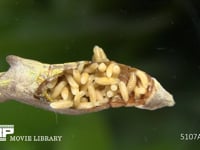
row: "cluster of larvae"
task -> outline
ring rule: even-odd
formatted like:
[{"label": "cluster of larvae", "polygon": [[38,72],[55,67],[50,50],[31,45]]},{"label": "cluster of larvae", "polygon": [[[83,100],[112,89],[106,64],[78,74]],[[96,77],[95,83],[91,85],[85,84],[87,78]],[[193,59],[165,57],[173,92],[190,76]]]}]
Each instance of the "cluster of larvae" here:
[{"label": "cluster of larvae", "polygon": [[50,102],[50,106],[54,109],[64,109],[68,108],[77,109],[91,109],[99,106],[108,105],[112,107],[131,106],[138,104],[143,104],[145,98],[147,98],[152,89],[153,84],[152,80],[149,75],[144,72],[137,69],[131,68],[113,61],[109,61],[102,49],[96,46],[94,49],[94,53],[92,61],[82,61],[71,64],[73,69],[66,69],[60,74],[50,80],[46,82],[43,88],[43,95],[48,102]]},{"label": "cluster of larvae", "polygon": [[41,108],[64,114],[71,114],[75,115],[100,111],[112,107],[128,107],[132,106],[141,109],[154,110],[168,106],[171,107],[175,105],[175,102],[172,95],[162,87],[162,86],[157,80],[146,73],[136,68],[135,68],[109,60],[102,49],[97,46],[93,48],[94,54],[91,61],[82,61],[59,64],[48,64],[33,60],[27,59],[12,55],[6,57],[7,62],[10,64],[9,70],[5,72],[0,72],[0,102],[12,99]]}]

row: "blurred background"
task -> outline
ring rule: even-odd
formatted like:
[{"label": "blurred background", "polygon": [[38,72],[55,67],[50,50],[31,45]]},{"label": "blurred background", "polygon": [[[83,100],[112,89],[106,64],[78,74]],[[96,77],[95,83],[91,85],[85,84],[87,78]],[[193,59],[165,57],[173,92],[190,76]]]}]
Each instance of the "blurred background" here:
[{"label": "blurred background", "polygon": [[94,45],[98,45],[104,49],[110,59],[142,69],[158,79],[167,90],[171,92],[174,96],[176,103],[175,107],[162,109],[154,111],[150,111],[133,108],[125,108],[111,109],[91,114],[76,116],[70,116],[57,114],[13,101],[9,101],[4,103],[0,103],[0,124],[15,124],[15,136],[26,135],[56,135],[63,136],[62,142],[0,142],[0,150],[22,149],[77,150],[81,149],[94,150],[130,150],[135,149],[146,150],[165,150],[172,149],[181,150],[198,149],[200,140],[193,141],[180,140],[181,133],[195,133],[200,134],[200,63],[200,57],[199,53],[200,45],[200,1],[196,0],[131,0],[117,0],[113,1],[103,0],[87,0],[83,1],[69,0],[0,0],[0,71],[5,71],[9,67],[5,60],[6,56],[12,54],[27,58],[38,60],[48,63],[59,63],[82,60],[90,60],[92,55],[92,49]]}]

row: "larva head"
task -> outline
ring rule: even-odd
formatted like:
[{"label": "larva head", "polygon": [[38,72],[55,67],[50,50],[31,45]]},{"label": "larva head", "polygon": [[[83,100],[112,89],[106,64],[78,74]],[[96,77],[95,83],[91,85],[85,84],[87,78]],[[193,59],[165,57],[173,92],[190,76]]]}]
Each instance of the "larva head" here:
[{"label": "larva head", "polygon": [[154,88],[152,92],[153,92],[151,96],[146,100],[144,105],[140,105],[136,106],[136,107],[144,109],[153,110],[158,109],[164,107],[171,107],[175,105],[175,102],[172,95],[162,87],[160,83],[154,78],[152,78],[154,82]]}]

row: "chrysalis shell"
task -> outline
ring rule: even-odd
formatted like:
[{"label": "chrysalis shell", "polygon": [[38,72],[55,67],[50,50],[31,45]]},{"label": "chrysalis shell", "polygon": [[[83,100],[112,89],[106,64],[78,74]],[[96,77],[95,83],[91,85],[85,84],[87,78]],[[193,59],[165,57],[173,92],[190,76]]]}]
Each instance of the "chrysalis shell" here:
[{"label": "chrysalis shell", "polygon": [[109,60],[103,50],[97,46],[95,46],[92,61],[83,61],[60,64],[48,65],[50,64],[44,64],[37,61],[22,58],[15,56],[8,56],[7,60],[11,67],[7,72],[0,73],[0,101],[4,101],[7,99],[15,99],[18,101],[60,113],[67,114],[80,114],[99,111],[111,107],[130,107],[132,106],[143,109],[153,110],[167,106],[173,106],[175,103],[171,94],[168,93],[160,84],[157,80],[141,70]]}]

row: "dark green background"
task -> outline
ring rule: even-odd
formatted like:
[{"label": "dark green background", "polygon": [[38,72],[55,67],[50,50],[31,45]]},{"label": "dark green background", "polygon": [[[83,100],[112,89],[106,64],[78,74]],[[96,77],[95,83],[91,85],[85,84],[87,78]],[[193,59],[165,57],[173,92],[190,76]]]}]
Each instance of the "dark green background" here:
[{"label": "dark green background", "polygon": [[25,150],[29,149],[68,150],[80,150],[84,149],[91,150],[131,150],[135,149],[162,150],[174,149],[181,150],[197,149],[200,144],[200,140],[196,141],[180,141],[180,133],[200,133],[200,79],[200,57],[199,52],[200,44],[200,38],[199,1],[185,0],[122,0],[124,1],[117,0],[113,1],[105,0],[87,0],[83,1],[73,0],[0,0],[0,71],[8,70],[8,66],[4,58],[11,53],[22,57],[35,59],[48,63],[61,63],[70,61],[87,60],[91,59],[93,45],[99,45],[104,49],[110,59],[142,69],[158,79],[166,89],[170,91],[174,96],[176,103],[175,107],[162,109],[154,111],[150,111],[133,108],[125,108],[111,109],[96,113],[77,116],[69,116],[57,114],[13,101],[9,101],[4,103],[0,103],[0,124],[15,124],[15,135],[63,135],[62,142],[0,142],[0,150],[7,150],[16,149]]}]

